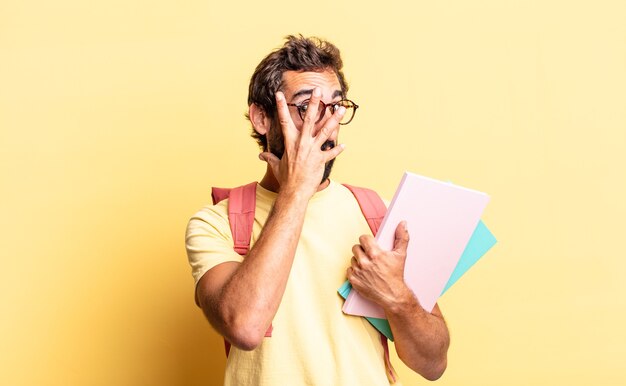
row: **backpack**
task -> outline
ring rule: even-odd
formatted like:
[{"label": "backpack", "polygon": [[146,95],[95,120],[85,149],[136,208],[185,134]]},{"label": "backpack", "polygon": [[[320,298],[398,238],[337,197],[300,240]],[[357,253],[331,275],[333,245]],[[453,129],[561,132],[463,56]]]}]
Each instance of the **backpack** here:
[{"label": "backpack", "polygon": [[[256,206],[256,192],[257,182],[253,182],[233,189],[212,187],[212,200],[215,205],[228,197],[228,218],[234,242],[234,250],[244,257],[249,251]],[[343,184],[355,197],[373,235],[377,233],[387,210],[386,206],[378,194],[374,190]],[[395,383],[396,375],[389,358],[389,351],[387,337],[381,333],[381,343],[384,349],[384,361],[391,378]],[[228,357],[231,345],[225,338],[224,340],[226,356]],[[273,326],[271,324],[264,337],[272,337]]]}]

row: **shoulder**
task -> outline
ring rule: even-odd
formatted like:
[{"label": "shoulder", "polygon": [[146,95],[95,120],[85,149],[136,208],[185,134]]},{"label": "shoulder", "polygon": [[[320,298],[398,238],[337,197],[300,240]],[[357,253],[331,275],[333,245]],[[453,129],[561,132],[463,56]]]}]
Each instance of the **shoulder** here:
[{"label": "shoulder", "polygon": [[228,200],[226,199],[215,205],[206,205],[190,217],[187,226],[187,236],[194,233],[227,233],[230,235],[228,215]]},{"label": "shoulder", "polygon": [[187,225],[185,237],[185,244],[189,263],[192,269],[192,275],[196,284],[207,271],[220,264],[228,261],[241,262],[243,258],[233,250],[234,243],[229,224],[227,204],[226,200],[214,205],[207,205],[194,214],[190,219]]}]

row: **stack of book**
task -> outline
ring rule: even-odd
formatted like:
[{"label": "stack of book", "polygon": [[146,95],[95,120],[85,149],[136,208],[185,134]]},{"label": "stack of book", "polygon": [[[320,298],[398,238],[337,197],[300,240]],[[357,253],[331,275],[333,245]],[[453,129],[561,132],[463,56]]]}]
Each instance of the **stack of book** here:
[{"label": "stack of book", "polygon": [[[438,299],[486,253],[496,243],[496,239],[480,218],[490,198],[487,194],[449,183],[406,172],[402,179],[376,236],[376,240],[382,249],[393,250],[396,228],[401,221],[406,221],[410,237],[405,265],[404,278],[406,284],[415,294],[420,304],[426,311],[431,312]],[[381,307],[365,298],[351,288],[347,280],[337,291],[346,300],[342,309],[344,313],[366,317],[370,323],[391,340],[393,340],[391,330]]]}]

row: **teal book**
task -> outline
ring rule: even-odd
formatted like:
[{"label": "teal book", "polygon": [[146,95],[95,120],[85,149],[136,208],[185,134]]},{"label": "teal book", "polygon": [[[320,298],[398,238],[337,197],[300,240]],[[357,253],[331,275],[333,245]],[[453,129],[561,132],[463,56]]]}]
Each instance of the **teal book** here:
[{"label": "teal book", "polygon": [[[394,340],[389,323],[386,319],[379,318],[365,317],[373,326],[390,340],[392,341]],[[351,284],[347,280],[338,290],[339,293],[345,300],[352,289]]]},{"label": "teal book", "polygon": [[488,251],[496,244],[497,240],[481,220],[474,231],[461,257],[442,292],[441,296],[482,257]]},{"label": "teal book", "polygon": [[[449,279],[441,294],[442,296],[462,276],[489,250],[496,244],[497,240],[481,220],[478,224],[465,248],[463,253]],[[373,326],[390,340],[394,341],[388,320],[384,319],[365,317]],[[338,290],[339,294],[345,299],[353,288],[347,280]]]}]

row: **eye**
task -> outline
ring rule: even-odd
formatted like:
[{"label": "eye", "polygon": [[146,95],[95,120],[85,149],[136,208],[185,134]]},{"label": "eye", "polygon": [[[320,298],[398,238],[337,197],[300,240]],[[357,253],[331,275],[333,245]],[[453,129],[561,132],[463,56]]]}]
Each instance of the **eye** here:
[{"label": "eye", "polygon": [[308,108],[309,102],[309,100],[307,99],[300,103],[296,106],[298,110],[301,115],[305,114]]}]

